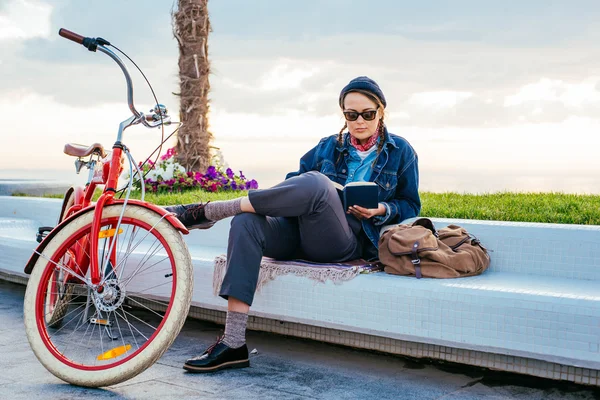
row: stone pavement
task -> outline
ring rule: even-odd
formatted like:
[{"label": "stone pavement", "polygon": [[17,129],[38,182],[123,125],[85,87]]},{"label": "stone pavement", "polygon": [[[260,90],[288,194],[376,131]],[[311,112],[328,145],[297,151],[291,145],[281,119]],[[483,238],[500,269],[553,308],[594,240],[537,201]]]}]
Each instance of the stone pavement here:
[{"label": "stone pavement", "polygon": [[135,378],[115,386],[99,389],[89,389],[72,386],[59,380],[46,371],[31,352],[24,333],[22,313],[24,286],[0,281],[0,399],[78,399],[82,398],[165,399],[359,399],[392,399],[497,400],[502,399],[551,400],[600,399],[600,389],[450,364],[420,362],[406,358],[363,351],[311,341],[258,332],[248,332],[249,349],[258,349],[258,354],[251,356],[251,368],[223,371],[206,375],[187,374],[181,367],[186,358],[199,352],[212,343],[221,332],[222,326],[189,319],[173,345],[157,363]]}]

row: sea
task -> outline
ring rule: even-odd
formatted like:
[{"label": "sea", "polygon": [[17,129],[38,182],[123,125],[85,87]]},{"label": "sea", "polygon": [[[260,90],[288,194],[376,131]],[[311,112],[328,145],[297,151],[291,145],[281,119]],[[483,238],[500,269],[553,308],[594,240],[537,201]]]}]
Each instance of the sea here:
[{"label": "sea", "polygon": [[[600,195],[600,175],[595,171],[541,171],[485,170],[474,168],[451,170],[432,169],[425,167],[420,170],[420,190],[431,192],[447,192],[480,194],[485,193],[508,192],[550,192]],[[74,170],[13,170],[5,169],[0,171],[0,195],[9,195],[15,192],[22,192],[30,194],[51,193],[61,193],[72,185],[81,185],[85,183],[87,177],[87,173],[76,174]],[[248,179],[256,179],[259,184],[259,188],[267,188],[275,185],[283,180],[288,171],[271,168],[257,168],[247,165],[244,169],[244,173]]]}]

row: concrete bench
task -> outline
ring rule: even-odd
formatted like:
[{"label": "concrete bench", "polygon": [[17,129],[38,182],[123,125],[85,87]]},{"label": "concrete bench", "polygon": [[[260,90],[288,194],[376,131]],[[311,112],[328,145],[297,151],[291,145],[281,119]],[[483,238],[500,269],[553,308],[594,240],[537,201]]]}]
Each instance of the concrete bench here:
[{"label": "concrete bench", "polygon": [[[295,276],[282,276],[264,286],[251,310],[250,328],[415,357],[430,358],[600,386],[600,226],[590,226],[439,219],[433,219],[438,228],[454,222],[476,235],[491,252],[491,267],[481,276],[448,280],[420,279],[378,273],[359,276],[340,285],[318,283]],[[0,197],[0,271],[6,279],[23,280],[22,268],[35,245],[34,234],[39,225],[54,225],[61,201],[40,199]],[[212,294],[213,261],[216,256],[225,253],[230,220],[223,220],[207,231],[194,231],[186,238],[195,267],[195,288],[190,316],[224,323],[226,302]]]}]

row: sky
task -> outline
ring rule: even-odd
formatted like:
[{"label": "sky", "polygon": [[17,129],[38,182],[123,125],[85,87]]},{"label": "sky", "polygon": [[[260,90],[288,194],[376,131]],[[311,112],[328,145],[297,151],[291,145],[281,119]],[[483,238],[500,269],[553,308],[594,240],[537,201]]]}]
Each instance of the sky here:
[{"label": "sky", "polygon": [[[470,192],[519,191],[556,191],[580,193],[600,193],[600,31],[600,2],[583,0],[507,2],[473,0],[430,1],[380,0],[376,2],[329,0],[208,0],[212,31],[209,38],[209,57],[211,61],[210,128],[229,166],[258,181],[262,188],[273,185],[298,166],[298,159],[323,137],[338,133],[344,122],[337,104],[340,89],[352,78],[364,74],[378,81],[387,98],[386,121],[389,130],[406,138],[419,154],[421,190]],[[129,117],[122,74],[111,60],[57,36],[62,26],[85,36],[104,37],[129,54],[147,75],[161,102],[168,105],[173,116],[178,116],[177,48],[172,32],[171,13],[176,4],[168,0],[104,0],[98,8],[87,2],[72,0],[0,0],[0,106],[3,111],[3,147],[0,159],[0,178],[76,179],[72,159],[61,152],[65,142],[102,143],[109,148],[114,141],[119,122]],[[137,159],[142,159],[159,144],[160,131],[136,127],[126,131],[125,141]],[[151,107],[152,97],[139,75],[133,72],[136,106],[144,112]]]}]

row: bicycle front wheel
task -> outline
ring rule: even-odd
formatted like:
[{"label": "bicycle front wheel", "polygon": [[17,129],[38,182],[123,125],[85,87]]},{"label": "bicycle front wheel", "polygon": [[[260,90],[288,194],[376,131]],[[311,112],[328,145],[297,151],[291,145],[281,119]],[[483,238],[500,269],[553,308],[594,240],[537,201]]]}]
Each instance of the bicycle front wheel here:
[{"label": "bicycle front wheel", "polygon": [[[119,229],[115,229],[123,208],[120,204],[104,207],[98,241],[99,255],[89,254],[89,246],[83,249],[81,244],[90,240],[93,213],[86,213],[73,220],[52,238],[37,261],[30,277],[24,300],[24,318],[27,335],[32,349],[42,364],[57,377],[72,384],[91,387],[108,386],[130,379],[152,365],[172,343],[181,329],[189,310],[193,286],[193,270],[188,249],[180,233],[167,221],[153,211],[133,204],[125,209]],[[57,294],[53,292],[57,271],[70,277],[65,284],[70,294],[60,325],[50,321],[47,314],[57,312],[49,305]],[[96,256],[101,266],[101,285],[92,285],[88,265],[80,261]],[[75,253],[87,252],[84,256],[74,257]]]}]

